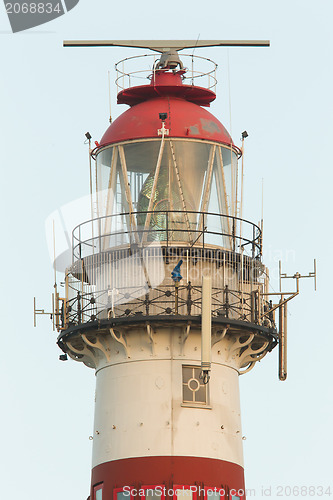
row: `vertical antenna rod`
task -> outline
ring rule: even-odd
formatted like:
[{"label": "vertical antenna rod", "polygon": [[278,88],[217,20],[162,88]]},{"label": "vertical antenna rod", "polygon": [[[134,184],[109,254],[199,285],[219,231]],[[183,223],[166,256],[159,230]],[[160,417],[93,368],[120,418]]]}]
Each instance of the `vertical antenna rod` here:
[{"label": "vertical antenna rod", "polygon": [[243,194],[244,174],[244,142],[248,135],[247,131],[243,131],[242,134],[242,147],[241,149],[242,153],[241,174],[241,183],[240,204],[240,211],[239,216],[241,220],[240,221],[240,243],[242,240],[242,223],[243,203]]},{"label": "vertical antenna rod", "polygon": [[111,93],[110,76],[110,71],[108,71],[108,83],[109,99],[109,121],[110,125],[112,123],[111,108]]}]

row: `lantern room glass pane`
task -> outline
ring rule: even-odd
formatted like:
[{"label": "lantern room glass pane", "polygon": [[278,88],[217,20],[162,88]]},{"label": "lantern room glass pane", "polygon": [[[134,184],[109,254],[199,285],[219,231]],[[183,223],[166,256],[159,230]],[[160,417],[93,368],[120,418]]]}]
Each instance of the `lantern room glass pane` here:
[{"label": "lantern room glass pane", "polygon": [[[129,238],[126,234],[134,231],[147,241],[165,241],[168,235],[168,240],[190,243],[199,240],[203,227],[208,225],[208,232],[217,233],[208,237],[207,243],[228,247],[230,239],[222,235],[230,235],[230,222],[227,217],[234,214],[236,209],[236,199],[235,195],[237,166],[237,157],[228,147],[202,141],[181,140],[166,138],[162,144],[161,138],[112,146],[101,151],[97,158],[97,182],[98,188],[97,213],[99,217],[109,217],[102,223],[101,232],[105,237],[104,248],[112,245],[110,234],[116,231],[119,244],[129,243]],[[226,216],[208,217],[204,221],[199,212],[209,212]],[[110,218],[111,214],[127,214],[132,212],[136,213],[133,217],[125,216]]]},{"label": "lantern room glass pane", "polygon": [[176,182],[177,176],[177,170],[181,181],[176,183],[175,190],[182,191],[186,202],[186,206],[187,210],[200,211],[200,201],[202,196],[202,192],[211,149],[213,145],[209,143],[202,142],[182,141],[172,140],[170,142],[175,154],[175,160],[173,163],[173,172]]},{"label": "lantern room glass pane", "polygon": [[[229,215],[236,216],[236,186],[237,168],[238,160],[236,154],[229,148],[225,147],[221,147],[223,166],[224,181],[225,185],[226,193],[226,203],[228,207]],[[222,183],[223,186],[223,179],[221,179]]]}]

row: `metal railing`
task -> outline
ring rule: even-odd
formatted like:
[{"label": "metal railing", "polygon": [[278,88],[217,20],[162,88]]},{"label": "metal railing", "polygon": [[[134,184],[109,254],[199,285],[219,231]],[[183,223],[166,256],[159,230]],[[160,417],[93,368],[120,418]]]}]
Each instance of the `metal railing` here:
[{"label": "metal railing", "polygon": [[[136,212],[110,215],[84,222],[73,229],[73,262],[66,275],[66,295],[62,317],[62,329],[94,321],[113,318],[127,318],[143,316],[200,316],[202,295],[201,280],[206,273],[212,276],[212,316],[243,321],[274,328],[274,315],[267,315],[270,305],[262,298],[268,284],[265,268],[261,262],[261,232],[258,226],[248,221],[224,215],[204,212],[162,211],[151,211],[149,219],[146,212]],[[181,283],[173,282],[171,272],[181,259],[183,263]]]},{"label": "metal railing", "polygon": [[[156,317],[171,316],[201,316],[202,286],[193,286],[190,282],[178,287],[174,285],[162,286],[152,289],[142,287],[141,289],[133,287],[131,291],[126,287],[126,291],[117,288],[117,295],[111,290],[104,290],[97,292],[84,293],[78,292],[74,298],[67,301],[65,314],[63,320],[64,326],[68,327],[105,319],[120,318]],[[272,306],[268,301],[260,304],[259,289],[249,292],[230,289],[227,284],[223,289],[217,288],[212,288],[212,317],[248,322],[270,328],[275,328],[274,313],[262,316],[261,309],[265,312],[269,311]]]},{"label": "metal railing", "polygon": [[[163,211],[136,212],[115,214],[97,218],[84,222],[74,228],[72,235],[73,263],[85,257],[125,246],[137,246],[146,247],[155,242],[164,245],[167,249],[176,243],[186,244],[189,248],[198,246],[203,248],[211,246],[222,248],[235,252],[244,252],[254,259],[261,259],[261,231],[259,227],[251,222],[237,217],[205,212],[167,210]],[[147,215],[149,213],[149,220],[147,225]]]},{"label": "metal railing", "polygon": [[[127,88],[144,84],[144,81],[150,80],[154,74],[159,57],[155,54],[146,54],[138,56],[133,56],[122,60],[116,63],[115,67],[117,75],[115,82],[117,86],[117,93]],[[186,68],[186,72],[183,76],[183,80],[186,85],[199,86],[212,90],[214,93],[216,90],[217,80],[216,76],[217,64],[213,61],[204,57],[191,54],[182,53],[181,58],[187,64]],[[148,58],[149,63],[147,69],[142,69],[142,59]],[[198,64],[206,68],[201,70],[197,69]]]},{"label": "metal railing", "polygon": [[[274,316],[267,313],[272,305],[263,297],[269,283],[265,268],[259,259],[216,247],[173,246],[155,245],[144,247],[124,247],[89,255],[74,262],[66,276],[66,297],[63,318],[63,328],[99,320],[114,318],[131,318],[141,316],[201,316],[202,285],[202,276],[209,274],[212,278],[212,317],[223,317],[252,323],[263,326],[274,327]],[[181,279],[179,283],[175,283],[172,278],[172,271],[181,260]]]}]

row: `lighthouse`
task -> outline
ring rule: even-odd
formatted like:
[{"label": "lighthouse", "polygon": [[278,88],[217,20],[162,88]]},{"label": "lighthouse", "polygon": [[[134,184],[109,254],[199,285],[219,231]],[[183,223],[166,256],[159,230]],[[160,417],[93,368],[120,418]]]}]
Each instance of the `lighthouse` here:
[{"label": "lighthouse", "polygon": [[[82,363],[96,372],[96,387],[90,500],[163,499],[178,500],[245,499],[244,471],[239,393],[239,376],[249,371],[279,343],[280,353],[280,379],[286,378],[286,298],[274,305],[269,297],[268,272],[262,260],[262,232],[259,226],[242,217],[242,147],[237,147],[223,125],[207,108],[215,98],[216,64],[204,58],[179,54],[178,50],[188,47],[214,45],[213,41],[191,43],[171,41],[148,43],[109,41],[98,44],[146,47],[157,51],[145,76],[147,58],[129,58],[117,65],[118,103],[130,106],[109,127],[90,153],[92,161],[96,161],[92,217],[72,229],[72,261],[65,273],[65,296],[55,296],[59,346],[63,356]],[[66,42],[68,46],[99,45],[93,42]],[[280,313],[279,332],[275,322],[275,309]],[[259,46],[268,42],[251,42]]]}]

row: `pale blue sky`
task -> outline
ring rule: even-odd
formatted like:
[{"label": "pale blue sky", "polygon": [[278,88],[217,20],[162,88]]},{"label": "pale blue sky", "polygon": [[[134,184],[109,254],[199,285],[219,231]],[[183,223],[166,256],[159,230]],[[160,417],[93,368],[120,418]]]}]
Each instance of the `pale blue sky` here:
[{"label": "pale blue sky", "polygon": [[[2,264],[1,295],[2,324],[1,399],[1,482],[3,498],[35,500],[85,499],[89,494],[92,426],[93,422],[94,372],[76,362],[58,362],[59,351],[55,344],[56,336],[47,317],[40,317],[37,330],[33,328],[33,295],[37,296],[38,306],[50,309],[53,278],[44,232],[44,222],[48,215],[62,205],[86,194],[89,188],[88,165],[84,134],[88,129],[97,141],[108,125],[107,73],[118,59],[135,54],[131,49],[62,49],[62,39],[122,39],[158,38],[223,39],[271,39],[270,49],[229,49],[232,121],[230,128],[227,49],[203,49],[197,52],[219,63],[218,97],[211,110],[231,132],[237,145],[244,128],[249,134],[246,145],[244,217],[257,222],[260,217],[262,177],[265,191],[264,226],[265,262],[276,276],[277,260],[282,255],[287,273],[311,271],[314,256],[318,262],[318,290],[315,295],[310,279],[301,283],[302,294],[290,304],[288,321],[289,347],[288,382],[277,382],[277,352],[273,351],[255,369],[240,379],[246,479],[247,488],[255,489],[256,498],[262,498],[261,487],[272,487],[271,499],[278,498],[276,486],[330,486],[333,495],[332,464],[332,410],[333,406],[331,364],[332,341],[330,280],[331,274],[332,169],[330,153],[333,130],[332,5],[330,1],[221,1],[117,2],[80,0],[79,5],[68,14],[48,24],[25,33],[11,34],[4,7],[0,8],[1,86],[0,97],[2,170],[1,197]],[[113,86],[112,103],[114,118],[127,107],[115,105],[116,94]]]}]

